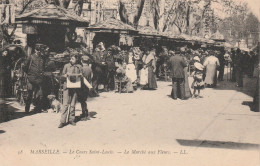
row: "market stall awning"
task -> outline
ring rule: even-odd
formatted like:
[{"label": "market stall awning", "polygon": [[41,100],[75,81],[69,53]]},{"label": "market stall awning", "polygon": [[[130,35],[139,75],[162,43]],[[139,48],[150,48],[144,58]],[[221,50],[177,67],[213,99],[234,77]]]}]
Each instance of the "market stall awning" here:
[{"label": "market stall awning", "polygon": [[102,21],[90,26],[87,28],[85,29],[95,32],[101,32],[118,33],[124,33],[133,32],[137,32],[137,30],[133,27],[127,24],[126,24],[119,20],[112,18]]},{"label": "market stall awning", "polygon": [[232,48],[232,45],[229,43],[225,42],[224,45],[224,47],[228,48]]},{"label": "market stall awning", "polygon": [[51,24],[67,26],[84,27],[88,27],[89,23],[89,22],[78,16],[79,15],[74,14],[68,10],[61,7],[57,6],[53,4],[49,4],[43,7],[21,15],[16,17],[16,23],[27,24]]},{"label": "market stall awning", "polygon": [[217,32],[213,34],[210,38],[210,39],[221,42],[225,42],[224,34],[223,36],[217,29]]},{"label": "market stall awning", "polygon": [[152,37],[160,37],[164,36],[164,35],[150,26],[138,26],[137,31],[138,29],[138,34],[143,36]]}]

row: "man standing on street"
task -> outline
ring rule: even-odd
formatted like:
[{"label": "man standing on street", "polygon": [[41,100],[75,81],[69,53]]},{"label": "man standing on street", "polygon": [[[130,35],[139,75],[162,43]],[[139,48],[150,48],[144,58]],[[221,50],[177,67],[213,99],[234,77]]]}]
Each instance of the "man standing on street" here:
[{"label": "man standing on street", "polygon": [[180,54],[180,50],[179,50],[175,52],[175,55],[172,54],[174,54],[173,51],[171,51],[168,53],[172,56],[171,57],[169,61],[169,65],[171,70],[172,82],[172,92],[171,96],[172,96],[174,100],[177,100],[178,94],[179,91],[180,93],[180,98],[183,100],[185,100],[185,96],[184,81],[185,76],[184,71],[184,67],[188,66],[187,65],[185,61],[181,55]]},{"label": "man standing on street", "polygon": [[47,95],[47,91],[43,91],[45,82],[46,84],[45,79],[47,75],[46,70],[47,59],[46,52],[47,46],[46,46],[42,44],[36,44],[35,49],[35,53],[28,57],[23,66],[23,71],[27,74],[28,82],[27,84],[28,88],[28,96],[25,102],[25,111],[27,114],[30,110],[30,106],[32,102],[32,100],[35,106],[34,111],[37,112],[41,112],[43,108],[45,113],[46,112],[47,112],[46,106],[44,105],[45,101],[44,99]]}]

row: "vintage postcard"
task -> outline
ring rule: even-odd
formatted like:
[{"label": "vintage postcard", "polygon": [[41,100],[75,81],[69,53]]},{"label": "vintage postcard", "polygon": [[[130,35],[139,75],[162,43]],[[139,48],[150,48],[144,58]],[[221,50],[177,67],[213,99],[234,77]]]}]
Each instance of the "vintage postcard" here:
[{"label": "vintage postcard", "polygon": [[260,166],[260,125],[259,98],[260,0],[1,0],[0,7],[0,126],[0,166],[44,166],[48,165],[61,166],[69,165],[110,166]]}]

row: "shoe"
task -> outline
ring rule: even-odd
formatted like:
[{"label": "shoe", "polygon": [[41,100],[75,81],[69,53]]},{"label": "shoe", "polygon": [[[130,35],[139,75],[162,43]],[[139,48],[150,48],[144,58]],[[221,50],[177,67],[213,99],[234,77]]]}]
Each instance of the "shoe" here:
[{"label": "shoe", "polygon": [[76,126],[76,123],[74,122],[69,122],[70,125],[75,126]]},{"label": "shoe", "polygon": [[67,124],[61,123],[60,123],[58,127],[58,128],[62,128]]},{"label": "shoe", "polygon": [[47,110],[43,110],[42,113],[48,113],[48,111]]},{"label": "shoe", "polygon": [[90,120],[90,117],[88,116],[84,116],[86,117],[83,117],[79,120],[84,121]]},{"label": "shoe", "polygon": [[173,100],[177,100],[177,98],[173,98]]}]

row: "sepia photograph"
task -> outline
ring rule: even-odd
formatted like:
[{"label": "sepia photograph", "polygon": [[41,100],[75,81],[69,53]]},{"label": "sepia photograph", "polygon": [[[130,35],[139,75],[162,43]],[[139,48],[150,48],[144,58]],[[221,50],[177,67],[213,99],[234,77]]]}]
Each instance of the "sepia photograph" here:
[{"label": "sepia photograph", "polygon": [[123,166],[260,166],[260,114],[259,110],[260,30],[260,0],[0,0],[0,166]]}]

